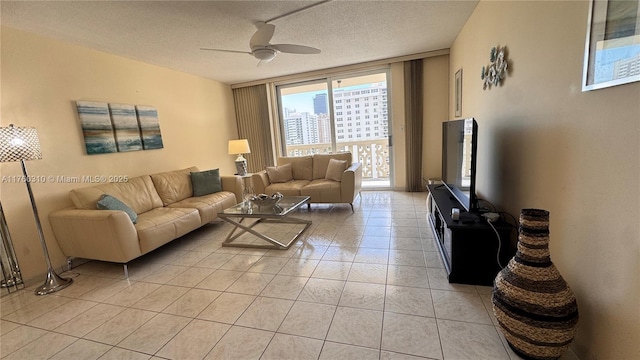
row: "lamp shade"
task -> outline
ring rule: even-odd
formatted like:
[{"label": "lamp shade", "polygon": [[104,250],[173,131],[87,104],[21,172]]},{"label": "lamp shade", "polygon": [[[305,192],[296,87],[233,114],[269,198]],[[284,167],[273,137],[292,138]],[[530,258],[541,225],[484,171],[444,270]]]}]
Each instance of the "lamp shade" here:
[{"label": "lamp shade", "polygon": [[249,144],[247,139],[241,139],[237,140],[230,140],[228,144],[228,153],[231,154],[246,154],[251,152],[250,149]]},{"label": "lamp shade", "polygon": [[23,160],[31,160],[42,159],[42,155],[38,135],[36,129],[31,127],[14,127],[12,123],[7,127],[0,127],[0,162],[13,162]]}]

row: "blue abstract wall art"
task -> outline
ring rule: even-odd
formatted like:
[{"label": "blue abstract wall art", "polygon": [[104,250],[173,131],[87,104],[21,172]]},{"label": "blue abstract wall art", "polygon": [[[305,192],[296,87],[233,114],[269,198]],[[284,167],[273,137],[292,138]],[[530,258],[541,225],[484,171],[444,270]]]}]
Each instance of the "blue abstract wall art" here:
[{"label": "blue abstract wall art", "polygon": [[143,150],[162,149],[163,145],[158,118],[158,113],[156,107],[122,104],[110,104],[101,102],[85,101],[75,101],[84,137],[87,155]]},{"label": "blue abstract wall art", "polygon": [[114,131],[110,115],[109,108],[107,103],[83,101],[78,101],[76,104],[83,132],[87,154],[91,155],[96,154],[113,153],[118,151],[116,145]]},{"label": "blue abstract wall art", "polygon": [[143,150],[141,138],[141,129],[138,122],[134,105],[120,104],[109,104],[109,108],[111,113],[111,119],[114,127],[116,143],[119,151],[122,152]]},{"label": "blue abstract wall art", "polygon": [[138,121],[142,137],[142,143],[145,150],[155,149],[159,149],[163,148],[163,144],[160,129],[157,110],[156,107],[136,105],[136,109]]}]

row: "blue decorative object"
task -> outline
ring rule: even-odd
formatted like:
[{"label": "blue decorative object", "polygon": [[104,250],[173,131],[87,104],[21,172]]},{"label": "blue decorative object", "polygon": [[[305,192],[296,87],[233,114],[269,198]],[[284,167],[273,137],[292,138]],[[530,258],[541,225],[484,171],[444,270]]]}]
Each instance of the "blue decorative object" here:
[{"label": "blue decorative object", "polygon": [[107,194],[103,194],[97,203],[97,208],[100,210],[120,210],[125,212],[130,218],[134,225],[137,221],[137,213],[124,203],[118,199],[112,196]]}]

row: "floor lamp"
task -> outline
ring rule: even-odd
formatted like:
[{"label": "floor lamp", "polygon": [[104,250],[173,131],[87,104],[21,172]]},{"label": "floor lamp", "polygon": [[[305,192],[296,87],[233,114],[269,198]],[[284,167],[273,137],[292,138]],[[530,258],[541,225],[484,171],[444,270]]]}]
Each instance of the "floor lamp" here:
[{"label": "floor lamp", "polygon": [[12,124],[7,127],[0,128],[0,162],[13,162],[20,161],[32,208],[34,215],[40,241],[44,254],[48,270],[46,279],[43,285],[35,289],[35,295],[44,295],[64,289],[71,284],[74,280],[60,277],[53,269],[44,237],[36,205],[31,188],[30,181],[24,161],[42,159],[39,140],[36,129],[27,127],[14,127]]}]

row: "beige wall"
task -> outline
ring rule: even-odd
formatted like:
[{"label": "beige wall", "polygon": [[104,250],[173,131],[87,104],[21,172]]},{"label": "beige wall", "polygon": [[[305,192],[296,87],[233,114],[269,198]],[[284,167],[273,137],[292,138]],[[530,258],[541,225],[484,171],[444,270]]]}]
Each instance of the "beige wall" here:
[{"label": "beige wall", "polygon": [[[188,167],[194,165],[202,169],[219,167],[222,174],[232,174],[234,170],[233,157],[227,154],[227,140],[237,136],[232,94],[229,86],[218,82],[51,40],[4,27],[1,31],[1,108],[0,120],[2,125],[30,126],[38,129],[44,159],[27,162],[27,169],[32,176],[67,176],[124,175],[133,176]],[[84,100],[156,106],[165,149],[88,156],[85,151],[81,129],[75,107],[75,100]],[[4,182],[1,186],[1,199],[24,278],[43,280],[40,276],[46,271],[25,184]],[[48,221],[48,214],[53,210],[71,206],[67,191],[73,188],[91,184],[69,184],[57,182],[32,185],[52,259],[55,265],[65,264],[64,257],[57,245]],[[22,175],[19,163],[3,163],[0,168],[2,176]]]},{"label": "beige wall", "polygon": [[[588,7],[588,1],[520,2],[481,1],[451,48],[449,95],[452,100],[454,72],[463,68],[463,117],[475,116],[479,122],[478,193],[501,209],[517,216],[521,208],[534,207],[550,210],[551,258],[577,295],[580,314],[578,335],[572,347],[582,360],[640,358],[640,270],[639,266],[640,226],[639,204],[640,196],[640,82],[589,92],[581,92],[582,69]],[[482,66],[489,64],[489,50],[496,45],[507,46],[511,69],[502,87],[483,91],[479,75]],[[451,101],[449,115],[454,114]]]}]

